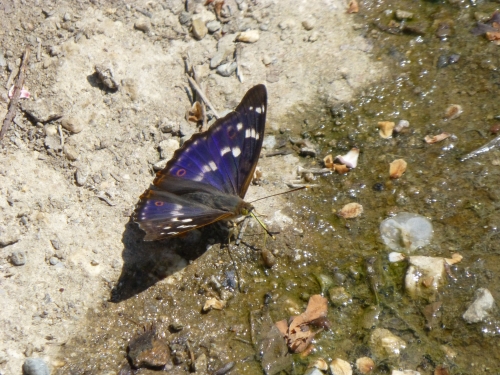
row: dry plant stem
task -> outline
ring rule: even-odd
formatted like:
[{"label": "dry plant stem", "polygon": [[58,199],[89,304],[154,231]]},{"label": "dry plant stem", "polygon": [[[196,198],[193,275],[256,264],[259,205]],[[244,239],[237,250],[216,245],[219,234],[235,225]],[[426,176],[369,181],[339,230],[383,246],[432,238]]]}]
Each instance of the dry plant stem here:
[{"label": "dry plant stem", "polygon": [[187,74],[186,75],[190,84],[200,97],[212,111],[217,119],[221,117],[219,115],[218,113],[207,98],[203,92],[194,79]]},{"label": "dry plant stem", "polygon": [[241,56],[243,47],[242,47],[241,43],[236,46],[235,56],[237,65],[236,71],[237,75],[237,76],[241,83],[245,82],[244,81],[244,78],[241,65]]},{"label": "dry plant stem", "polygon": [[500,135],[479,148],[467,154],[459,160],[464,161],[471,158],[487,152],[496,147],[500,145]]},{"label": "dry plant stem", "polygon": [[3,139],[11,124],[16,114],[17,106],[20,96],[22,87],[24,83],[26,66],[29,59],[30,53],[30,48],[31,47],[27,46],[23,56],[22,62],[19,70],[19,74],[14,86],[13,96],[9,104],[9,108],[6,116],[3,122],[2,128],[0,132],[0,141]]}]

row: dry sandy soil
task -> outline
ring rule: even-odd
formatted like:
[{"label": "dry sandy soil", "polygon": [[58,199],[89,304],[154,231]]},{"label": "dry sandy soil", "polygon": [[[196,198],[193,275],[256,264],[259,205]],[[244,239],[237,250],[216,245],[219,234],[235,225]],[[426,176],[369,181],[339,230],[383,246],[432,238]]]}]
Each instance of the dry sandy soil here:
[{"label": "dry sandy soil", "polygon": [[[248,89],[259,82],[267,86],[269,98],[267,133],[268,148],[273,148],[273,136],[288,128],[300,132],[296,125],[283,122],[292,113],[304,111],[312,104],[324,103],[324,108],[349,100],[365,86],[383,78],[383,66],[371,60],[371,46],[341,0],[293,1],[250,0],[226,1],[223,9],[224,23],[218,23],[214,7],[203,2],[174,0],[142,1],[60,1],[0,1],[1,28],[0,33],[0,118],[4,118],[8,108],[8,92],[26,46],[31,46],[31,56],[27,66],[25,87],[31,94],[31,99],[22,99],[17,115],[0,148],[0,296],[2,304],[0,319],[0,373],[19,374],[26,357],[41,357],[52,368],[63,365],[57,360],[59,347],[85,330],[86,314],[110,298],[110,291],[123,272],[126,227],[138,198],[152,180],[154,164],[170,157],[180,143],[198,129],[184,119],[191,105],[190,89],[186,76],[186,61],[194,67],[214,107],[221,113],[233,109]],[[260,160],[266,184],[251,187],[248,200],[286,189],[285,182],[295,178],[294,171],[301,161],[297,155],[284,155]],[[268,215],[266,222],[282,226],[294,223],[278,210],[287,204],[281,197],[258,205],[259,212]],[[209,65],[219,58],[223,62],[234,62],[236,47],[241,48],[238,63],[243,82],[234,74],[224,77]],[[109,68],[117,85],[116,89],[107,89],[97,76],[96,65]],[[211,32],[194,38],[191,22],[211,25]],[[260,37],[253,42],[236,42],[239,32],[255,31]],[[186,263],[172,256],[173,269],[180,268]],[[136,248],[141,248],[141,234],[135,231]]]}]

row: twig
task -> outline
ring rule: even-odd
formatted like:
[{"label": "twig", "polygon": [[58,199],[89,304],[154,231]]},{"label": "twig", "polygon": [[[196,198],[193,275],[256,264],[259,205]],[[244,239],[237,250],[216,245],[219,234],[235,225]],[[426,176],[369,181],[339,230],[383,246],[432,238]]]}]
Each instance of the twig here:
[{"label": "twig", "polygon": [[187,74],[186,75],[190,84],[200,97],[212,111],[217,119],[221,117],[219,115],[218,113],[207,98],[203,92],[194,79]]},{"label": "twig", "polygon": [[459,160],[464,161],[471,158],[479,155],[483,153],[487,152],[496,147],[500,145],[500,136],[497,136],[497,137],[487,143],[479,148],[467,154]]},{"label": "twig", "polygon": [[23,57],[21,65],[19,69],[19,74],[14,86],[13,96],[9,104],[8,112],[4,120],[2,128],[0,132],[0,140],[2,140],[10,126],[16,114],[17,106],[20,96],[22,88],[24,83],[26,66],[29,59],[30,53],[30,48],[31,47],[27,46],[25,51]]},{"label": "twig", "polygon": [[240,42],[236,47],[235,56],[237,66],[236,71],[237,76],[241,83],[243,83],[244,82],[244,78],[241,65],[241,56],[243,47],[242,46]]},{"label": "twig", "polygon": [[61,125],[58,125],[58,130],[60,137],[61,146],[61,150],[65,149],[64,148],[64,136],[63,134]]}]

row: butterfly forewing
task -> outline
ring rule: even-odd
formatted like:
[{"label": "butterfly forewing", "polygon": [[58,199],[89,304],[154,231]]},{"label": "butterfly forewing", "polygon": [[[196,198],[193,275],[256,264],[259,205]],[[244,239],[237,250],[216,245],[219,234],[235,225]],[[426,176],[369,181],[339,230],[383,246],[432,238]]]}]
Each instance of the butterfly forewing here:
[{"label": "butterfly forewing", "polygon": [[264,134],[267,103],[267,94],[264,85],[258,85],[249,90],[235,111],[216,121],[207,132],[195,135],[182,146],[174,155],[163,170],[159,172],[153,184],[160,186],[164,183],[168,183],[169,176],[176,176],[188,180],[203,182],[209,184],[226,193],[244,197],[260,154]]}]

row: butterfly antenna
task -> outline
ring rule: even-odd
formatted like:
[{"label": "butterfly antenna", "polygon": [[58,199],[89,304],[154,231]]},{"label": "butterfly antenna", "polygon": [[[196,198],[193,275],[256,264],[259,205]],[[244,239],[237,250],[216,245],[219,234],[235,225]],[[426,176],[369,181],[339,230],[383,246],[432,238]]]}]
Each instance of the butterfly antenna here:
[{"label": "butterfly antenna", "polygon": [[[276,196],[286,194],[300,190],[310,187],[306,185],[307,186],[303,186],[296,188],[283,192],[278,193],[263,197],[250,202],[248,203],[253,203],[261,200]],[[253,214],[251,215],[255,217]],[[258,220],[257,217],[256,219]]]},{"label": "butterfly antenna", "polygon": [[257,221],[269,236],[274,240],[277,238],[274,235],[270,233],[263,222],[252,212],[251,211],[251,216]]}]

